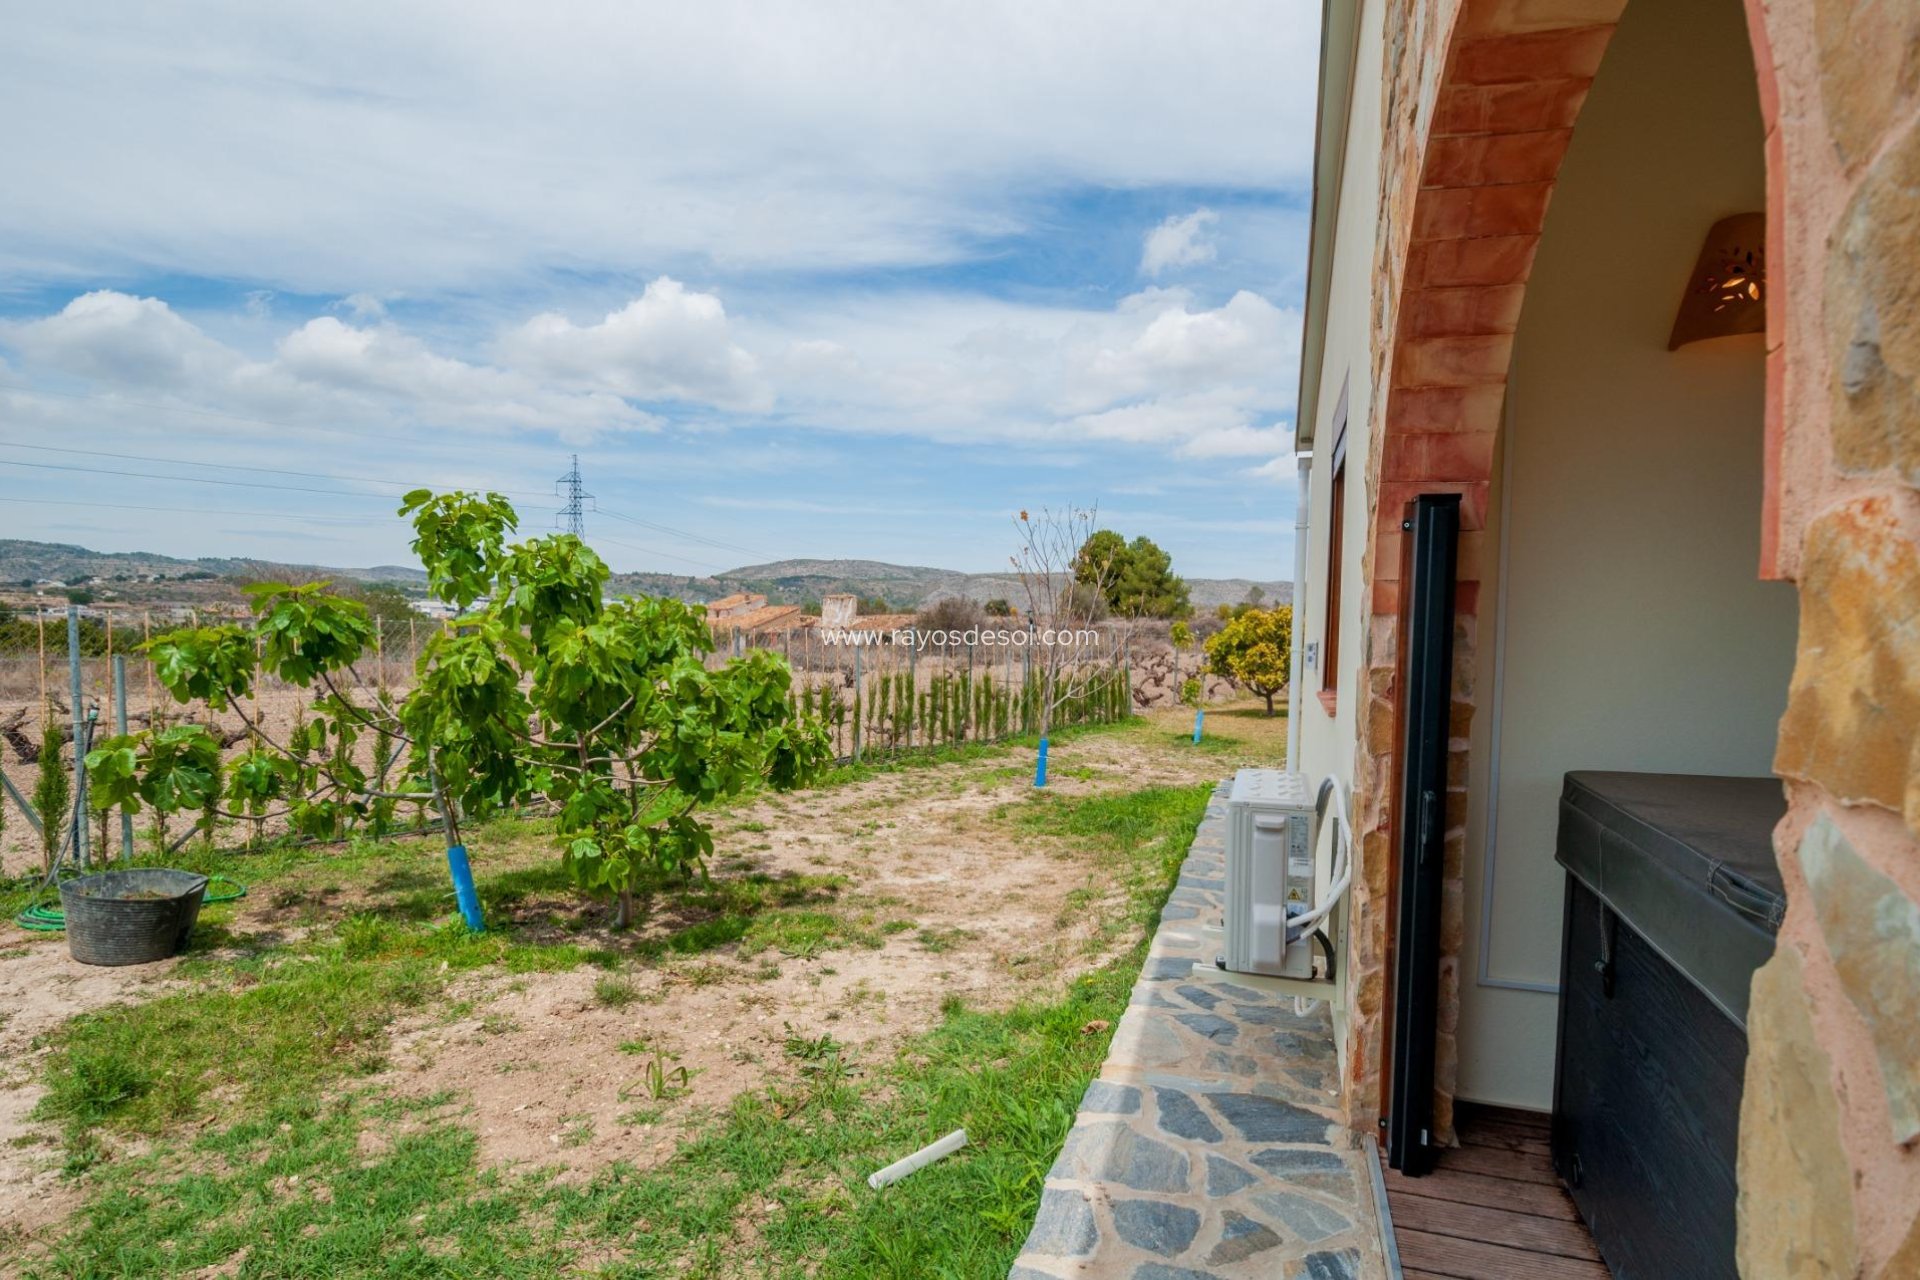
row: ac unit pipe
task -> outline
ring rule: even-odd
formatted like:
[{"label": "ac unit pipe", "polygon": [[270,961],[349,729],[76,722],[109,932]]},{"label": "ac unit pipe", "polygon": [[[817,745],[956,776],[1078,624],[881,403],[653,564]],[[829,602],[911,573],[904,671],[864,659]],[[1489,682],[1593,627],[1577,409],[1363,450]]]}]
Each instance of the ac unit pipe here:
[{"label": "ac unit pipe", "polygon": [[[1299,915],[1287,917],[1286,926],[1290,937],[1297,931],[1302,934],[1328,916],[1348,890],[1352,879],[1352,832],[1346,815],[1347,797],[1341,780],[1330,774],[1321,782],[1315,804],[1317,818],[1324,822],[1329,811],[1333,816],[1335,846],[1329,886],[1319,905]],[[1335,803],[1329,807],[1327,802],[1331,795]]]}]

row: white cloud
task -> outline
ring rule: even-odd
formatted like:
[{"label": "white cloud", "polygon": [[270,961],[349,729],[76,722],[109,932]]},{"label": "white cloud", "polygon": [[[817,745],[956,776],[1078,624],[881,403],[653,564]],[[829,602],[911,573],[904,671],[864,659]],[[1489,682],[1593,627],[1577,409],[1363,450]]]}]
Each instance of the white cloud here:
[{"label": "white cloud", "polygon": [[359,328],[332,316],[319,316],[280,338],[269,358],[254,358],[212,337],[162,300],[103,290],[83,295],[50,317],[0,325],[0,341],[25,356],[35,369],[83,378],[97,397],[152,395],[217,414],[321,425],[343,421],[370,426],[418,424],[486,429],[548,429],[578,441],[608,430],[653,428],[658,421],[609,391],[552,386],[518,371],[479,364],[435,353],[419,339],[387,324]]},{"label": "white cloud", "polygon": [[1242,290],[1219,308],[1196,308],[1185,290],[1150,289],[1123,301],[1107,336],[1117,338],[1083,352],[1072,394],[1097,401],[1144,395],[1163,388],[1194,389],[1235,381],[1270,382],[1278,371],[1295,358],[1289,347],[1296,339],[1298,322],[1261,296]]},{"label": "white cloud", "polygon": [[1290,427],[1282,426],[1255,427],[1250,425],[1236,425],[1232,427],[1203,429],[1186,440],[1178,450],[1182,456],[1201,459],[1226,457],[1269,456],[1281,451],[1290,451],[1293,446],[1293,432]]},{"label": "white cloud", "polygon": [[1208,228],[1218,222],[1218,213],[1203,207],[1189,214],[1169,217],[1145,236],[1140,272],[1146,276],[1157,277],[1169,269],[1213,261],[1217,254],[1216,245],[1206,237]]},{"label": "white cloud", "polygon": [[79,296],[57,314],[32,322],[7,325],[0,334],[26,361],[85,379],[143,390],[185,389],[227,379],[245,362],[238,353],[213,340],[158,299],[138,297],[102,289]]},{"label": "white cloud", "polygon": [[266,11],[244,0],[193,0],[183,5],[129,9],[104,24],[86,6],[39,5],[15,14],[0,45],[0,118],[37,122],[8,138],[6,200],[0,202],[0,276],[80,281],[178,273],[247,281],[287,293],[420,292],[518,284],[543,271],[718,273],[732,269],[918,264],[970,257],[981,238],[1021,227],[1019,195],[1052,185],[1297,188],[1310,167],[1318,6],[1307,0],[1218,0],[1203,12],[1150,0],[984,0],[961,6],[833,0],[790,6],[755,0],[583,0],[555,10],[505,1],[395,6],[370,0],[289,0]]},{"label": "white cloud", "polygon": [[1244,470],[1242,474],[1255,479],[1294,482],[1297,478],[1297,461],[1290,453],[1272,459],[1265,463]]},{"label": "white cloud", "polygon": [[279,421],[551,429],[578,441],[602,431],[656,427],[660,421],[631,401],[684,405],[709,426],[770,424],[971,444],[993,440],[1053,451],[1089,443],[1142,447],[1190,458],[1246,457],[1285,451],[1297,355],[1298,315],[1246,290],[1210,307],[1184,289],[1148,288],[1105,310],[1038,306],[967,295],[888,296],[792,315],[731,317],[719,298],[662,276],[632,300],[587,324],[551,312],[505,322],[485,361],[446,352],[364,304],[351,307],[364,320],[323,313],[275,336],[253,353],[214,337],[162,300],[103,290],[84,294],[50,317],[0,325],[0,346],[19,353],[36,372],[68,374],[107,394],[161,394],[185,404]]},{"label": "white cloud", "polygon": [[756,359],[732,340],[724,307],[717,295],[691,291],[676,281],[662,276],[648,285],[643,295],[594,324],[582,326],[555,312],[535,316],[504,339],[500,348],[510,363],[566,385],[602,389],[638,399],[692,401],[735,410],[763,410],[771,406],[770,394],[760,378]]},{"label": "white cloud", "polygon": [[[802,425],[857,432],[915,435],[947,443],[1000,442],[1026,451],[1089,444],[1132,447],[1192,458],[1249,457],[1286,451],[1291,434],[1274,422],[1291,416],[1298,357],[1299,314],[1244,290],[1217,306],[1205,305],[1186,289],[1148,288],[1105,310],[1062,308],[947,295],[877,298],[793,317],[759,318],[743,326],[755,344],[782,352],[767,368],[779,391],[778,417]],[[805,339],[790,333],[805,325]]]}]

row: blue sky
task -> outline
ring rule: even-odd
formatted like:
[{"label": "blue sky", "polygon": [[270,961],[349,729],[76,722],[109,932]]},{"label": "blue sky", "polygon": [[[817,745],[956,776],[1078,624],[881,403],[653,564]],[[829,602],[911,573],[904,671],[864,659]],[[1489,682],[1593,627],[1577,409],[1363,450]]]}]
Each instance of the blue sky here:
[{"label": "blue sky", "polygon": [[11,535],[117,549],[368,564],[409,558],[391,498],[410,485],[500,488],[521,504],[527,531],[552,526],[552,483],[576,452],[599,507],[588,536],[617,568],[695,573],[787,556],[856,556],[984,571],[1005,566],[1018,509],[1096,503],[1106,525],[1157,539],[1191,575],[1285,577],[1291,560],[1291,438],[1309,178],[1317,6],[1304,3],[819,3],[249,4],[202,0],[165,14],[132,5],[74,12],[2,1],[0,154],[11,188],[0,209],[0,526]]}]

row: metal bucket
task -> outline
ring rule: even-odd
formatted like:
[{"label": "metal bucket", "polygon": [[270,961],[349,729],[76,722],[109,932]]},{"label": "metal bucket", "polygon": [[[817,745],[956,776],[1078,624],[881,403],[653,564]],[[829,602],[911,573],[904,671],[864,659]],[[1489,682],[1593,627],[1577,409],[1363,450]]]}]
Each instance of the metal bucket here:
[{"label": "metal bucket", "polygon": [[83,964],[114,966],[144,963],[171,957],[184,949],[198,916],[209,877],[185,871],[161,869],[131,869],[103,873],[65,881],[59,886],[71,958]]}]

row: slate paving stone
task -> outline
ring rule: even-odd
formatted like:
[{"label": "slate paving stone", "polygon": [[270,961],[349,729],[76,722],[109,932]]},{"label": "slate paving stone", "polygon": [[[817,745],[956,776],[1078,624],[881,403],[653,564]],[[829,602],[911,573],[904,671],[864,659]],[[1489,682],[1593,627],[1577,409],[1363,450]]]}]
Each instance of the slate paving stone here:
[{"label": "slate paving stone", "polygon": [[1213,1107],[1246,1141],[1283,1143],[1292,1142],[1326,1142],[1330,1123],[1327,1117],[1288,1102],[1251,1093],[1223,1093],[1210,1096]]},{"label": "slate paving stone", "polygon": [[1272,1052],[1282,1056],[1313,1061],[1322,1061],[1333,1057],[1333,1046],[1317,1033],[1308,1034],[1292,1031],[1280,1031],[1271,1036],[1268,1041]]},{"label": "slate paving stone", "polygon": [[1258,1060],[1246,1055],[1215,1050],[1209,1052],[1205,1060],[1205,1065],[1209,1071],[1246,1077],[1251,1077],[1257,1074],[1260,1068]]},{"label": "slate paving stone", "polygon": [[1347,1217],[1321,1202],[1288,1191],[1276,1191],[1253,1196],[1252,1203],[1273,1219],[1286,1226],[1297,1236],[1308,1244],[1317,1244],[1338,1233],[1350,1229],[1353,1224]]},{"label": "slate paving stone", "polygon": [[1253,1153],[1250,1159],[1255,1166],[1273,1175],[1281,1183],[1321,1192],[1350,1200],[1354,1194],[1353,1172],[1349,1163],[1338,1154],[1330,1151],[1292,1148],[1277,1148]]},{"label": "slate paving stone", "polygon": [[1298,1014],[1288,1007],[1277,1005],[1260,1005],[1236,1004],[1231,1014],[1242,1022],[1299,1032],[1309,1036],[1325,1036],[1327,1032],[1322,1020]]},{"label": "slate paving stone", "polygon": [[1168,1258],[1177,1257],[1191,1246],[1201,1224],[1200,1214],[1192,1209],[1162,1201],[1134,1199],[1113,1201],[1111,1211],[1115,1230],[1127,1243]]},{"label": "slate paving stone", "polygon": [[1282,1237],[1266,1225],[1233,1210],[1227,1210],[1223,1216],[1223,1226],[1220,1240],[1207,1255],[1207,1263],[1214,1266],[1243,1261],[1256,1254],[1275,1248],[1283,1242]]},{"label": "slate paving stone", "polygon": [[1158,1127],[1163,1131],[1178,1137],[1218,1143],[1222,1136],[1221,1131],[1186,1093],[1157,1086],[1154,1091],[1158,1112]]},{"label": "slate paving stone", "polygon": [[1177,994],[1190,1003],[1210,1013],[1223,999],[1218,993],[1201,986],[1189,984],[1177,987]]},{"label": "slate paving stone", "polygon": [[1138,1267],[1133,1271],[1131,1280],[1217,1280],[1211,1273],[1156,1263],[1148,1263]]},{"label": "slate paving stone", "polygon": [[1207,1175],[1207,1193],[1209,1197],[1216,1198],[1230,1195],[1259,1181],[1257,1175],[1228,1160],[1216,1155],[1209,1154],[1206,1161]]},{"label": "slate paving stone", "polygon": [[1192,958],[1159,957],[1149,959],[1143,970],[1143,976],[1151,980],[1183,980],[1190,976],[1195,962]]},{"label": "slate paving stone", "polygon": [[1097,1079],[1090,1083],[1082,1099],[1080,1110],[1086,1113],[1127,1115],[1140,1113],[1142,1105],[1142,1090],[1132,1086]]},{"label": "slate paving stone", "polygon": [[1071,1190],[1047,1189],[1043,1193],[1035,1224],[1027,1243],[1028,1250],[1069,1258],[1084,1257],[1092,1253],[1099,1241],[1099,1232],[1091,1207],[1083,1193]]},{"label": "slate paving stone", "polygon": [[1141,1192],[1184,1192],[1188,1189],[1189,1157],[1174,1147],[1138,1133],[1123,1122],[1114,1121],[1074,1127],[1052,1175],[1089,1181],[1115,1183]]},{"label": "slate paving stone", "polygon": [[1176,1015],[1176,1020],[1195,1032],[1217,1043],[1231,1045],[1237,1040],[1240,1028],[1234,1021],[1212,1014],[1183,1013]]},{"label": "slate paving stone", "polygon": [[1312,1253],[1302,1260],[1302,1268],[1295,1274],[1303,1280],[1355,1280],[1359,1273],[1360,1260],[1357,1252],[1350,1250]]}]

